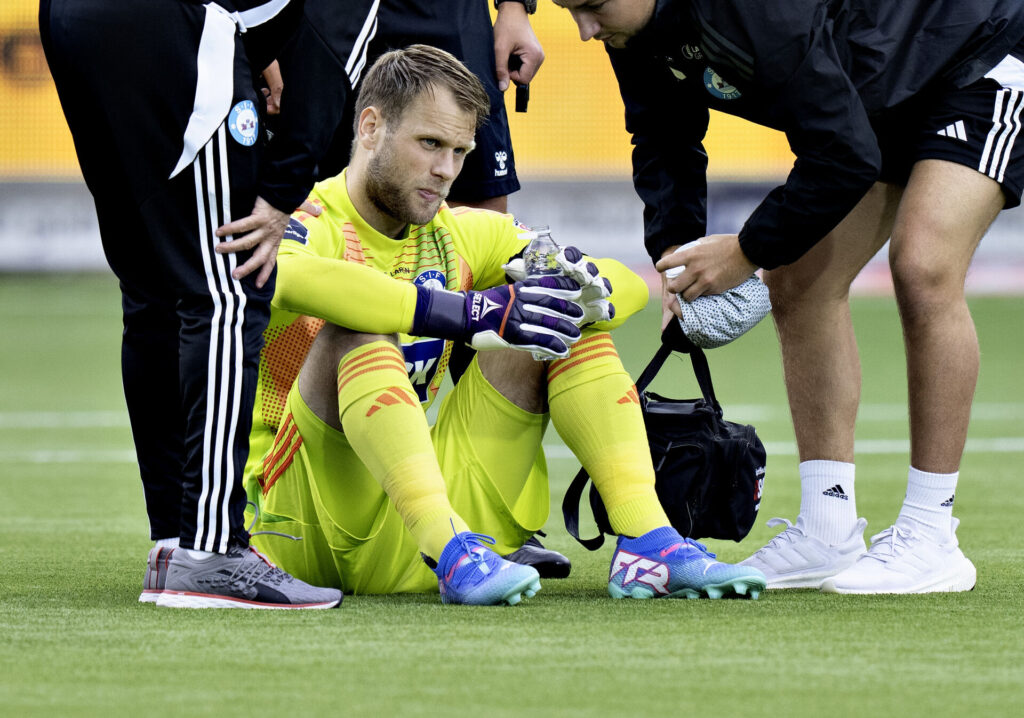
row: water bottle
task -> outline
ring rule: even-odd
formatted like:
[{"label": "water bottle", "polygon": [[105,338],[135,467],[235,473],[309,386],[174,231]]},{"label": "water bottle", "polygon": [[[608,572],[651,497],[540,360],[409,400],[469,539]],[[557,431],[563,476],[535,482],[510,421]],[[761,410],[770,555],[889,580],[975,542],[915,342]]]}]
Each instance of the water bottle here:
[{"label": "water bottle", "polygon": [[[531,236],[531,240],[525,249],[523,255],[526,273],[528,277],[548,276],[562,274],[562,270],[558,267],[557,257],[561,249],[553,239],[548,226],[538,226],[530,229],[527,236]],[[534,359],[540,361],[550,361],[553,357],[535,352],[530,352]]]},{"label": "water bottle", "polygon": [[531,229],[526,235],[532,237],[524,252],[524,260],[526,273],[528,277],[558,275],[562,273],[557,262],[557,258],[560,248],[551,236],[549,226],[538,226]]}]

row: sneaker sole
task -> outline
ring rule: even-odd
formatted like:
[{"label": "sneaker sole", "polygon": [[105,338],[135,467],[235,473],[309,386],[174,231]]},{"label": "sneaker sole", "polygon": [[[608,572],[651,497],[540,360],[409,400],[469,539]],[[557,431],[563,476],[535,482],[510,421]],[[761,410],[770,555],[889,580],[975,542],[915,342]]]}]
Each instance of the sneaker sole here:
[{"label": "sneaker sole", "polygon": [[[808,570],[781,575],[769,576],[766,587],[768,590],[789,589],[819,589],[824,581],[835,576],[853,565],[864,552],[863,548],[858,554],[848,554],[848,558],[837,564],[833,563],[831,568],[820,568],[816,571]],[[770,570],[758,565],[741,562],[737,565],[756,568],[768,575]]]},{"label": "sneaker sole", "polygon": [[830,593],[854,595],[901,594],[917,594],[972,591],[976,585],[976,570],[973,564],[967,559],[966,566],[952,575],[948,575],[922,583],[906,587],[892,588],[879,588],[865,589],[837,586],[833,578],[823,582],[820,590],[824,593]]},{"label": "sneaker sole", "polygon": [[206,594],[169,591],[164,590],[155,601],[158,606],[174,608],[229,608],[271,610],[315,610],[336,608],[341,604],[342,599],[326,602],[299,604],[283,604],[249,601],[244,599]]},{"label": "sneaker sole", "polygon": [[496,596],[490,596],[478,601],[461,601],[453,600],[443,595],[442,603],[450,605],[503,605],[514,606],[521,602],[523,598],[532,598],[541,590],[539,578],[529,577],[510,587],[505,589]]},{"label": "sneaker sole", "polygon": [[833,572],[809,576],[805,574],[787,578],[769,579],[767,583],[766,588],[770,590],[789,589],[819,589],[824,581],[836,575],[849,566],[844,566]]},{"label": "sneaker sole", "polygon": [[755,578],[740,578],[716,584],[709,584],[698,589],[690,588],[681,589],[672,593],[658,596],[653,591],[642,586],[635,586],[628,591],[624,590],[616,584],[608,583],[608,591],[612,598],[617,599],[629,598],[641,600],[655,598],[678,598],[697,599],[705,597],[713,600],[731,596],[753,600],[757,600],[765,587],[765,583]]},{"label": "sneaker sole", "polygon": [[157,603],[159,598],[163,591],[154,589],[150,590],[148,589],[142,591],[138,599],[140,603]]}]

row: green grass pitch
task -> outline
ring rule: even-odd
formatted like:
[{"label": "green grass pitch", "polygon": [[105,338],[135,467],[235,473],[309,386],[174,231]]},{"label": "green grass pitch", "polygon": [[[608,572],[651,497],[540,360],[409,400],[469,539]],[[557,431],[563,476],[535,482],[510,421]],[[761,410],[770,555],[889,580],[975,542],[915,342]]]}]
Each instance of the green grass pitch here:
[{"label": "green grass pitch", "polygon": [[[545,582],[541,594],[514,608],[445,607],[435,595],[347,598],[340,610],[317,612],[175,611],[137,603],[147,548],[147,526],[119,380],[119,301],[116,282],[108,275],[23,277],[0,276],[0,657],[0,714],[5,716],[362,715],[570,716],[619,715],[773,716],[1018,715],[1024,688],[1024,533],[1021,529],[1024,433],[1024,297],[971,299],[982,348],[982,370],[957,500],[961,544],[978,569],[978,587],[972,593],[907,597],[838,597],[810,591],[769,592],[752,601],[612,601],[605,592],[610,547],[592,554],[570,541],[561,525],[560,496],[577,467],[552,432],[552,508],[547,541],[575,562],[571,579]],[[907,463],[904,365],[897,317],[892,300],[860,298],[853,303],[866,380],[859,431],[858,498],[871,534],[891,524],[903,496]],[[758,524],[743,544],[710,542],[725,560],[739,560],[773,535],[763,523],[772,516],[796,517],[800,493],[774,330],[768,320],[741,341],[708,354],[727,418],[754,423],[770,449],[765,495]],[[653,351],[658,314],[652,307],[616,334],[627,367],[636,375]],[[674,359],[654,388],[681,398],[697,392],[684,359]]]}]

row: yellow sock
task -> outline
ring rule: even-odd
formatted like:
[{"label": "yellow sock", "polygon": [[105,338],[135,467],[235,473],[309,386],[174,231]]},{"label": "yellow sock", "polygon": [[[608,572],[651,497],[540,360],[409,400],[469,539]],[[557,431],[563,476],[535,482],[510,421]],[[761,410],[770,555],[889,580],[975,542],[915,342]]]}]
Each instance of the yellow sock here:
[{"label": "yellow sock", "polygon": [[608,332],[585,331],[567,358],[552,362],[548,372],[548,397],[552,422],[562,438],[588,471],[606,507],[613,530],[625,536],[636,536],[670,524],[655,493],[655,476],[636,389],[623,366]]},{"label": "yellow sock", "polygon": [[402,352],[388,341],[376,341],[354,349],[343,357],[338,368],[338,389],[339,415],[345,435],[351,446],[394,503],[397,511],[425,554],[437,560],[446,543],[453,537],[451,521],[458,533],[469,529],[454,511],[447,497],[445,483],[438,464],[425,415],[409,380]]}]

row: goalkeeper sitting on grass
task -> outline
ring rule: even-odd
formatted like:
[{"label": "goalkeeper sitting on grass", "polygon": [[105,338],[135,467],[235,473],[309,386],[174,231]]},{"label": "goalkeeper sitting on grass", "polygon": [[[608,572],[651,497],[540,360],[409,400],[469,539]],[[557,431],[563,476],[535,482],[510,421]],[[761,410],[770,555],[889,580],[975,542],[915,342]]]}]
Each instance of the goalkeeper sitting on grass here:
[{"label": "goalkeeper sitting on grass", "polygon": [[[354,593],[424,592],[439,586],[444,603],[513,604],[540,589],[537,570],[501,557],[521,547],[545,522],[550,501],[541,440],[549,418],[594,479],[620,537],[608,587],[613,596],[755,594],[765,585],[760,571],[721,563],[670,527],[654,491],[654,475],[636,393],[607,331],[646,304],[646,286],[617,261],[588,259],[569,247],[558,256],[563,275],[506,282],[505,266],[526,244],[510,216],[484,210],[450,209],[443,203],[489,104],[478,80],[448,53],[419,45],[383,55],[364,79],[357,103],[357,125],[350,166],[340,175],[317,185],[311,199],[323,212],[295,215],[281,245],[276,295],[262,359],[246,488],[259,507],[254,529],[300,536],[296,542],[264,535],[255,537],[261,551],[299,578]],[[436,425],[429,427],[423,408],[435,398],[457,341],[480,349],[441,404]],[[536,361],[530,352],[550,355],[555,361]]]}]

